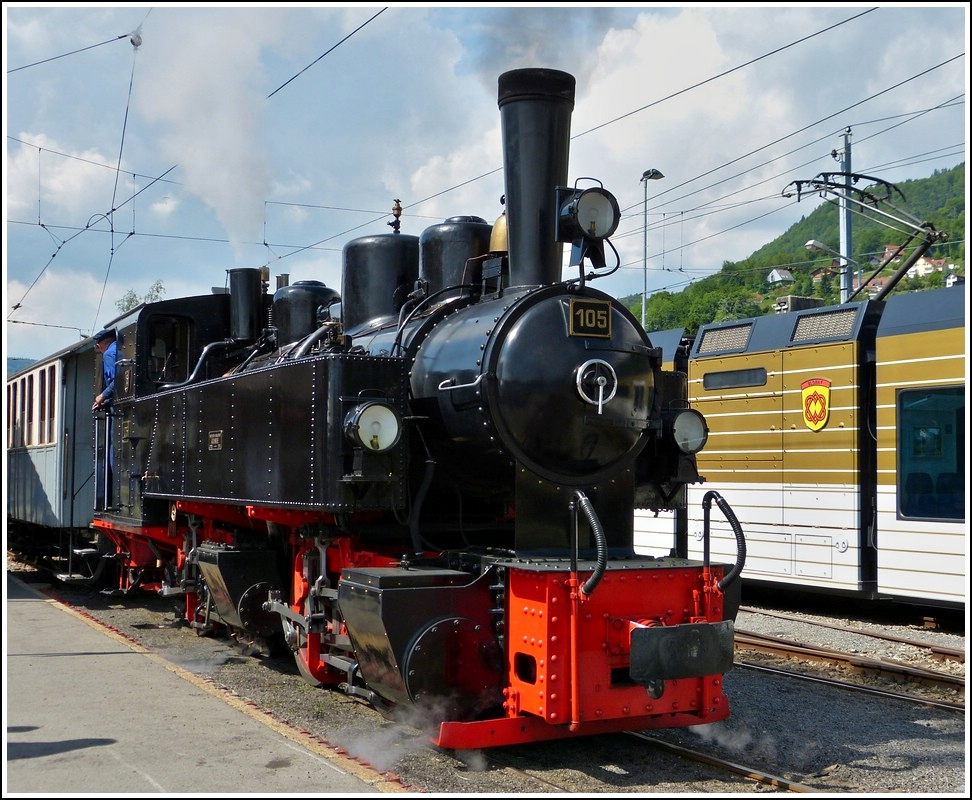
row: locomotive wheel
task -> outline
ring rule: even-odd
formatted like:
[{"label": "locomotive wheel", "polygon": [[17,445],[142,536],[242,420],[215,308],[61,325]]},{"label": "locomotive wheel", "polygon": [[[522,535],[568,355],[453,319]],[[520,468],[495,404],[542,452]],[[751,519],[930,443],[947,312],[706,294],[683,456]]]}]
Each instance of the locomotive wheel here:
[{"label": "locomotive wheel", "polygon": [[215,625],[208,621],[208,615],[204,606],[198,606],[195,611],[192,627],[198,637],[208,637],[214,634],[215,629]]},{"label": "locomotive wheel", "polygon": [[[309,648],[306,634],[297,626],[293,626],[289,623],[285,623],[293,629],[293,635],[296,642],[296,648],[294,652],[294,657],[299,672],[303,679],[312,686],[319,687],[324,683],[314,675],[308,663],[308,658]],[[290,632],[287,633],[289,638]]]},{"label": "locomotive wheel", "polygon": [[[316,674],[310,663],[311,654],[312,650],[309,643],[309,637],[305,630],[285,617],[281,617],[284,640],[292,650],[298,671],[305,682],[315,687],[322,687],[326,682]],[[317,659],[315,655],[315,668],[317,665]]]}]

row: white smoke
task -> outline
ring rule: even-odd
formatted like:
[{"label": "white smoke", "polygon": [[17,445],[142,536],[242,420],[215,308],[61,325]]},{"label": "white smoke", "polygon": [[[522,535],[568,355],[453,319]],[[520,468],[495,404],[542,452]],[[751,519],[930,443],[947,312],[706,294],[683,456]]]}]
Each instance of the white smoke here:
[{"label": "white smoke", "polygon": [[176,164],[177,168],[168,176],[212,209],[237,252],[245,244],[261,241],[264,202],[272,193],[272,173],[264,131],[269,80],[260,64],[264,48],[277,44],[285,32],[286,13],[269,9],[181,9],[177,17],[160,10],[144,24],[135,73],[133,103],[141,118],[158,127],[160,153],[169,162],[160,166],[160,172]]}]

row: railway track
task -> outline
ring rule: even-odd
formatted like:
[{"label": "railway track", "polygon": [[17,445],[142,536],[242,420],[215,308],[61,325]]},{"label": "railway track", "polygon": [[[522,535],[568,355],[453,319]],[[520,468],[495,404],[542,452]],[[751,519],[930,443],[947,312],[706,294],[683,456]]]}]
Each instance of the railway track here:
[{"label": "railway track", "polygon": [[871,628],[852,627],[845,624],[832,623],[817,619],[811,619],[781,612],[742,606],[739,610],[745,612],[813,626],[827,628],[837,631],[910,646],[926,650],[930,653],[932,657],[942,661],[953,661],[965,664],[965,649],[944,646],[913,637],[902,636]]},{"label": "railway track", "polygon": [[631,732],[625,735],[634,737],[655,748],[663,749],[680,757],[703,763],[734,774],[755,782],[760,785],[792,792],[805,793],[820,791],[803,783],[782,777],[753,766],[744,766],[730,759],[724,758],[696,749],[663,741],[645,732]]},{"label": "railway track", "polygon": [[846,673],[855,672],[862,675],[879,676],[891,682],[916,684],[946,691],[951,691],[964,697],[965,680],[964,675],[957,675],[915,666],[885,658],[879,658],[801,643],[783,641],[773,636],[737,629],[735,633],[736,648],[766,653],[783,657],[827,664]]},{"label": "railway track", "polygon": [[788,670],[761,664],[742,662],[737,661],[736,666],[750,670],[779,675],[798,680],[809,681],[891,699],[896,699],[965,714],[965,702],[955,702],[910,694],[890,691],[886,689],[824,677],[810,675],[792,670]]},{"label": "railway track", "polygon": [[[757,766],[744,765],[735,760],[721,757],[697,748],[666,741],[649,732],[633,731],[611,735],[621,742],[634,743],[636,749],[646,746],[653,751],[659,751],[673,757],[677,761],[701,764],[711,768],[717,773],[724,773],[730,776],[727,781],[742,780],[744,786],[755,786],[791,792],[804,793],[817,792],[821,790],[798,781],[778,775]],[[491,767],[503,769],[521,775],[525,784],[538,784],[541,790],[559,793],[574,793],[578,791],[577,785],[562,780],[557,781],[545,776],[544,771],[525,766],[520,759],[509,753],[487,753],[486,760]],[[645,755],[644,760],[651,760],[651,755]],[[619,748],[623,749],[627,745],[619,743]]]},{"label": "railway track", "polygon": [[[559,793],[650,792],[737,793],[837,791],[941,791],[941,774],[953,774],[940,763],[944,730],[948,744],[959,734],[950,731],[963,725],[954,708],[940,703],[915,712],[922,699],[894,694],[901,681],[884,663],[879,674],[853,673],[876,684],[865,697],[848,691],[834,678],[842,673],[821,646],[814,661],[796,651],[771,653],[737,641],[737,668],[727,675],[727,692],[734,712],[726,724],[647,732],[632,736],[600,737],[468,753],[439,752],[429,748],[422,732],[383,720],[373,711],[335,693],[307,688],[291,662],[241,657],[233,644],[196,636],[173,626],[170,605],[160,598],[109,598],[82,588],[56,587],[56,592],[97,619],[236,694],[250,704],[312,736],[325,736],[374,768],[398,775],[404,783],[435,793]],[[936,741],[935,747],[917,760],[898,754],[898,748],[917,741],[925,729]],[[889,785],[870,786],[868,775],[877,768]],[[780,636],[762,636],[763,644],[779,648]],[[904,771],[879,766],[887,762],[909,764]],[[875,738],[874,725],[891,726]],[[915,727],[915,719],[932,719],[936,722]],[[964,737],[956,745],[959,761],[964,750]]]}]

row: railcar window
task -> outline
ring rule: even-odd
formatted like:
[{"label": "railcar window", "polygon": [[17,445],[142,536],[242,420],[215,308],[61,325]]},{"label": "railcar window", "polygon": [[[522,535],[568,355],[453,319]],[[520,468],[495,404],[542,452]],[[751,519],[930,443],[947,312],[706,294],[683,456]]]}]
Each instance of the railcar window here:
[{"label": "railcar window", "polygon": [[965,516],[965,401],[963,387],[898,390],[897,399],[897,491],[900,515],[908,517],[963,520]]},{"label": "railcar window", "polygon": [[767,382],[767,373],[765,367],[749,369],[707,373],[703,377],[703,386],[707,390],[765,386]]},{"label": "railcar window", "polygon": [[17,446],[23,447],[26,446],[25,429],[26,412],[25,407],[26,379],[21,377],[18,387],[19,398],[17,418]]},{"label": "railcar window", "polygon": [[34,374],[29,374],[26,379],[25,400],[25,415],[24,419],[25,435],[25,444],[28,446],[36,444],[34,426],[35,421],[34,410],[35,405],[34,384]]},{"label": "railcar window", "polygon": [[47,398],[48,394],[47,381],[47,374],[46,370],[42,370],[39,374],[38,399],[39,403],[38,444],[45,444],[47,441],[47,417],[48,407]]},{"label": "railcar window", "polygon": [[17,390],[17,382],[7,385],[7,447],[10,448],[16,446],[16,428]]},{"label": "railcar window", "polygon": [[56,420],[55,419],[57,390],[59,383],[57,376],[56,365],[51,364],[48,368],[47,395],[47,422],[48,426],[47,437],[47,442],[55,442]]}]

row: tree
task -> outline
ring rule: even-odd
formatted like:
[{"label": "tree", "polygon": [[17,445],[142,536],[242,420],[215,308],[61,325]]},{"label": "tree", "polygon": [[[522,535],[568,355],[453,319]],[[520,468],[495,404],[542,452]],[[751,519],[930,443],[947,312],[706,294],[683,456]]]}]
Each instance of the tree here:
[{"label": "tree", "polygon": [[133,289],[128,289],[120,300],[116,301],[116,306],[121,313],[124,313],[143,303],[148,303],[157,301],[161,299],[165,292],[163,284],[160,280],[156,280],[149,289],[145,296],[140,298]]}]

